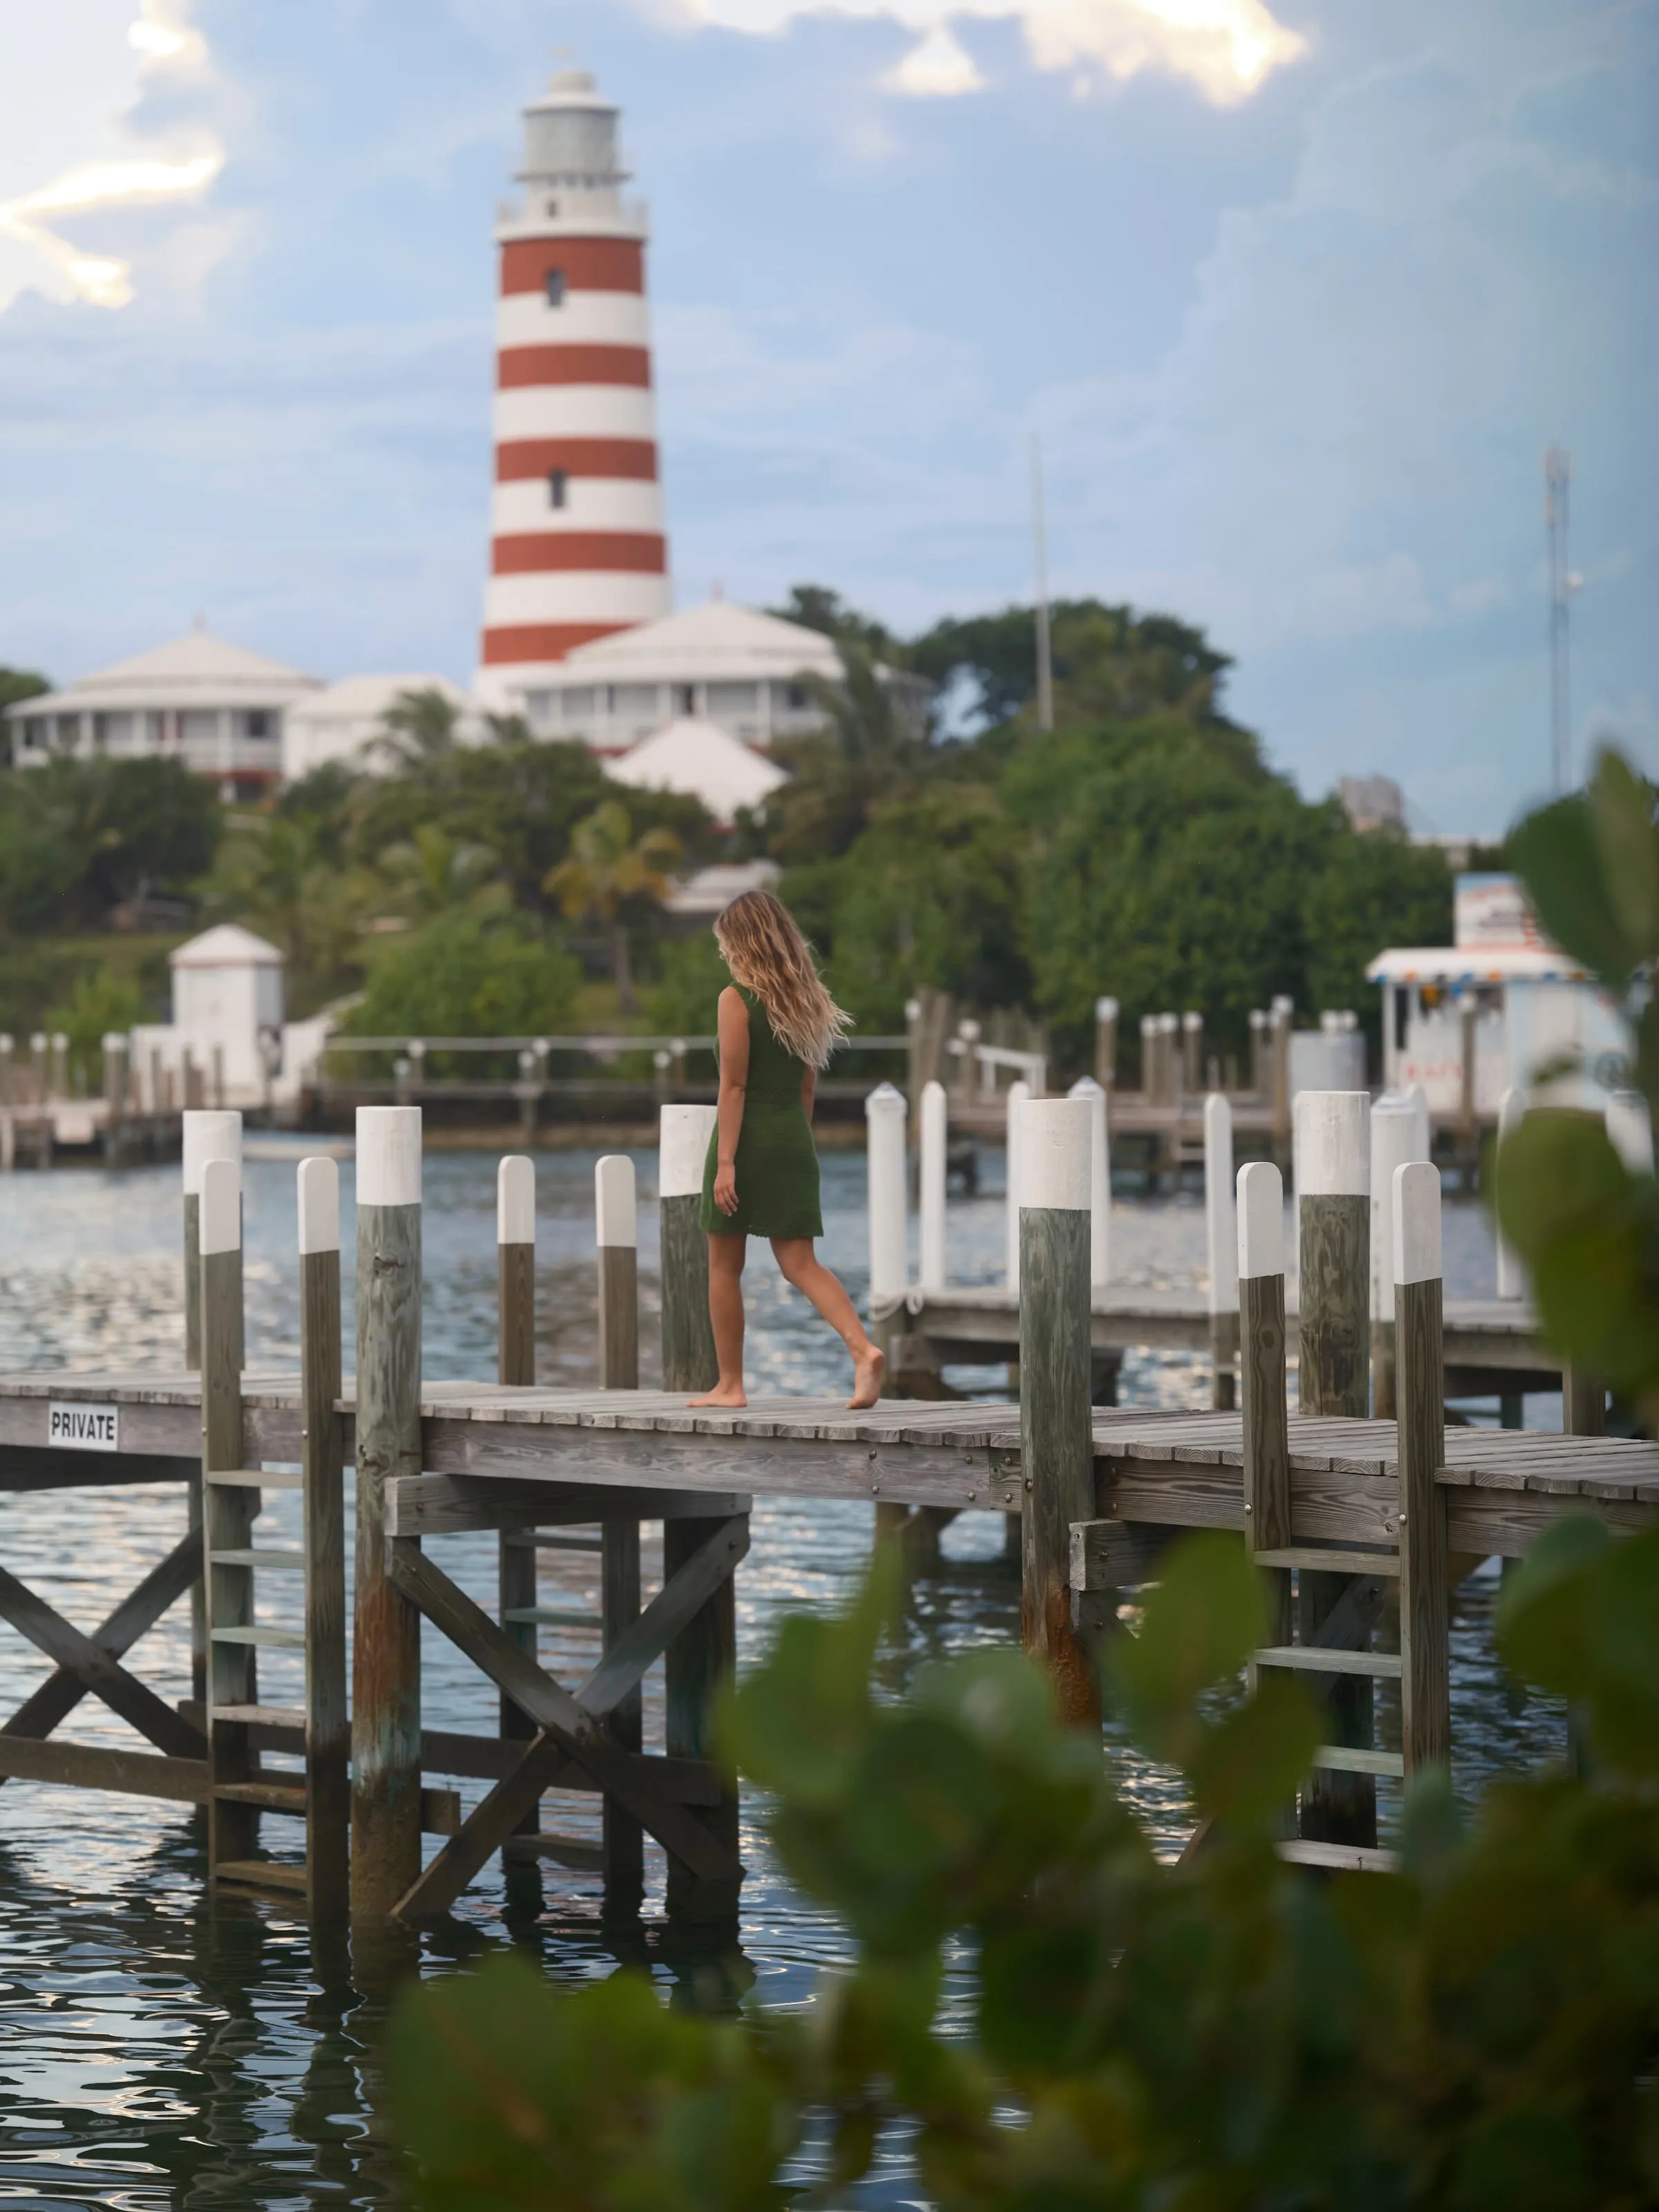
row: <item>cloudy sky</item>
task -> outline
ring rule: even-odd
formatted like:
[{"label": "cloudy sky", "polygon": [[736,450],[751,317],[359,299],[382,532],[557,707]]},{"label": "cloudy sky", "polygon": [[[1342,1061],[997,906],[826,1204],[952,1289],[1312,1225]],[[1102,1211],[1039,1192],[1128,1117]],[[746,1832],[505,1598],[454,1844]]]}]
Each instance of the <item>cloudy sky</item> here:
[{"label": "cloudy sky", "polygon": [[1047,460],[1052,586],[1186,616],[1237,658],[1231,705],[1310,792],[1351,771],[1397,774],[1423,827],[1494,831],[1548,779],[1541,456],[1553,440],[1572,453],[1575,723],[1579,747],[1613,730],[1659,769],[1659,0],[0,0],[0,659],[66,679],[185,629],[191,619],[318,673],[435,669],[465,680],[476,651],[487,525],[494,207],[515,164],[518,107],[558,64],[581,62],[621,103],[638,187],[648,198],[664,467],[678,604],[725,592],[763,605],[798,579],[826,581],[902,629],[1030,596],[1028,442],[1039,431]]}]

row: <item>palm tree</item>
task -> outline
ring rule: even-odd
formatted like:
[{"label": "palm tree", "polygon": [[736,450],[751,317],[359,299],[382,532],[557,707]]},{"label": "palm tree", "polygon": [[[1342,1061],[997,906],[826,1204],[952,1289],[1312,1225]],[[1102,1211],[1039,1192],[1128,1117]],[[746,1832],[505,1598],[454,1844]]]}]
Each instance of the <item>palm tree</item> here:
[{"label": "palm tree", "polygon": [[499,856],[487,845],[459,842],[436,823],[416,826],[410,839],[387,847],[380,854],[379,866],[398,907],[408,921],[420,921],[464,908],[480,912],[496,910],[510,903],[510,892],[500,878]]},{"label": "palm tree", "polygon": [[548,872],[543,889],[557,897],[566,918],[595,917],[610,933],[613,975],[621,1012],[630,1017],[635,1010],[627,925],[622,911],[626,900],[644,897],[660,904],[672,887],[664,866],[680,858],[680,842],[671,830],[653,828],[635,841],[631,820],[622,804],[609,799],[576,824],[572,833],[569,856]]},{"label": "palm tree", "polygon": [[461,709],[435,685],[399,692],[381,715],[381,732],[368,743],[370,754],[387,754],[398,765],[426,764],[441,759],[454,750]]}]

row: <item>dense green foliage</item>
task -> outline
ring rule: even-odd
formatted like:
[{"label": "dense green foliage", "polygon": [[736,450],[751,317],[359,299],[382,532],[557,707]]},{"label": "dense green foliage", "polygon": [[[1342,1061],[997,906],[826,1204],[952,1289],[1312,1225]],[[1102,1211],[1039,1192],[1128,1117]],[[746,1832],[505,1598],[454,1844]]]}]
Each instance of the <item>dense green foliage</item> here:
[{"label": "dense green foliage", "polygon": [[[951,2212],[1052,2212],[1052,2208],[1425,2208],[1559,2212],[1651,2203],[1659,2185],[1659,1535],[1618,1545],[1595,1523],[1571,1522],[1544,1540],[1504,1593],[1499,1644],[1518,1675],[1576,1702],[1589,1747],[1587,1778],[1550,1772],[1498,1783],[1466,1831],[1443,1777],[1425,1777],[1407,1800],[1401,1872],[1311,1881],[1273,1851],[1274,1815],[1304,1771],[1320,1723],[1296,1685],[1207,1717],[1205,1686],[1231,1675],[1262,1632],[1262,1595],[1236,1538],[1188,1538],[1109,1664],[1116,1698],[1144,1749],[1182,1766],[1207,1842],[1177,1865],[1161,1864],[1088,1735],[1059,1724],[1044,1676],[1013,1653],[982,1652],[937,1667],[899,1708],[876,1697],[870,1679],[894,1589],[889,1561],[849,1620],[795,1619],[727,1708],[726,1738],[743,1773],[771,1795],[774,1843],[792,1881],[845,1922],[858,1956],[805,2013],[714,2023],[674,2016],[630,1973],[571,1995],[511,1960],[410,1991],[394,2023],[388,2059],[396,2117],[432,2212],[497,2212],[554,2204],[676,2212],[842,2201],[886,2128],[908,2130],[927,2199]],[[968,2019],[947,2036],[939,2024],[947,1948],[962,1942],[974,1964]],[[792,2191],[778,2176],[807,2143],[828,2169],[823,2191]]]},{"label": "dense green foliage", "polygon": [[211,865],[220,835],[222,811],[210,789],[174,760],[97,760],[83,763],[59,760],[0,777],[0,936],[60,933],[106,925],[112,908],[142,896],[182,896]]},{"label": "dense green foliage", "polygon": [[[9,707],[46,692],[50,688],[46,679],[37,672],[0,665],[0,716]],[[13,756],[13,745],[10,724],[0,720],[0,766],[9,763]]]},{"label": "dense green foliage", "polygon": [[[1620,1157],[1600,1115],[1548,1107],[1530,1110],[1498,1152],[1495,1183],[1502,1227],[1528,1265],[1541,1317],[1551,1340],[1570,1360],[1607,1382],[1642,1413],[1650,1432],[1659,1425],[1659,1177]],[[1631,1080],[1654,1126],[1659,1120],[1659,795],[1615,752],[1603,752],[1587,790],[1530,817],[1514,834],[1513,847],[1547,933],[1589,969],[1624,1012],[1635,1042]]]},{"label": "dense green foliage", "polygon": [[[464,909],[439,915],[386,954],[374,968],[363,993],[340,1024],[344,1033],[365,1036],[520,1036],[556,1032],[566,1025],[581,976],[578,964],[518,915],[489,916]],[[443,1073],[442,1055],[434,1054],[428,1064],[434,1073]],[[482,1063],[469,1060],[471,1072],[478,1073]]]}]

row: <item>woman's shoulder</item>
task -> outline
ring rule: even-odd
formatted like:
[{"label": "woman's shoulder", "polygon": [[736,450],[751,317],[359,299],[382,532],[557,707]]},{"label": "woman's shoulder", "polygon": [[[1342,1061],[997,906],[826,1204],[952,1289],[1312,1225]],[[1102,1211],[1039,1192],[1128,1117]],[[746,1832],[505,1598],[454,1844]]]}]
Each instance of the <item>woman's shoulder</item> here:
[{"label": "woman's shoulder", "polygon": [[739,1005],[746,1012],[752,1013],[757,1002],[753,994],[744,987],[733,983],[722,987],[716,1006],[733,1012]]}]

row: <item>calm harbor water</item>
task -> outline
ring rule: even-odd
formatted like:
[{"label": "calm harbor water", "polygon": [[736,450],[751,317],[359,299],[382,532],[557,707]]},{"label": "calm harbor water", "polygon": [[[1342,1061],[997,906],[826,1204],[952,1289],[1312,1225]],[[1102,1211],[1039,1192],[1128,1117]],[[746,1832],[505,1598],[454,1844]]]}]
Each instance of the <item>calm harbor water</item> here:
[{"label": "calm harbor water", "polygon": [[[0,1812],[0,2204],[155,2208],[377,2206],[400,2202],[395,2157],[374,2134],[371,2089],[378,2008],[281,1903],[204,1898],[200,1818],[186,1808],[7,1783]],[[0,1183],[0,1369],[177,1366],[182,1350],[178,1179],[174,1170],[15,1176]],[[549,1869],[530,1897],[492,1866],[422,1950],[431,1972],[513,1942],[566,1980],[609,1974],[625,1958],[690,2002],[748,1982],[748,2005],[798,2007],[846,1951],[841,1930],[784,1881],[768,1851],[760,1808],[746,1804],[741,1962],[716,1966],[663,1927],[659,1859],[638,1924],[602,1926],[598,1881]],[[0,1560],[74,1620],[89,1627],[175,1540],[184,1519],[179,1493],[160,1487],[0,1498]],[[494,1158],[437,1153],[426,1163],[425,1365],[428,1374],[488,1379],[495,1359]],[[870,1551],[868,1508],[760,1499],[738,1586],[739,1667],[753,1665],[788,1609],[840,1606],[854,1589]],[[942,1571],[915,1586],[902,1644],[884,1663],[894,1692],[931,1656],[1018,1638],[1018,1589],[1001,1565],[1000,1518],[968,1515],[946,1532]],[[589,1381],[593,1358],[591,1152],[538,1160],[539,1359],[543,1380]],[[1559,1713],[1516,1710],[1492,1654],[1491,1565],[1459,1592],[1454,1642],[1458,1784],[1470,1796],[1492,1771],[1553,1753],[1561,1736]],[[260,1158],[246,1170],[249,1364],[297,1362],[293,1160]],[[843,1380],[841,1348],[781,1281],[763,1250],[749,1264],[751,1389],[833,1389]],[[1197,1285],[1203,1267],[1202,1207],[1180,1199],[1120,1203],[1114,1221],[1114,1273],[1135,1284]],[[862,1158],[831,1153],[824,1160],[824,1255],[861,1301],[866,1282]],[[448,1644],[428,1632],[423,1647],[425,1717],[434,1726],[494,1729],[494,1695]],[[998,1155],[990,1154],[981,1199],[951,1203],[951,1273],[963,1281],[997,1280],[1004,1237]],[[1184,1354],[1131,1355],[1120,1387],[1125,1402],[1200,1407],[1208,1376]],[[1109,1746],[1122,1788],[1166,1847],[1182,1840],[1184,1812],[1171,1778],[1127,1753],[1109,1725]],[[1447,1214],[1449,1294],[1489,1291],[1492,1255],[1484,1218],[1467,1206]],[[187,1611],[181,1605],[136,1647],[132,1664],[165,1697],[188,1694]],[[655,1380],[654,1160],[640,1156],[646,1381]],[[0,1629],[0,1707],[9,1712],[50,1669],[30,1645]],[[444,1540],[442,1563],[483,1602],[492,1600],[494,1538]],[[854,2203],[884,2207],[918,2201],[897,2143]],[[595,1638],[580,1629],[543,1630],[543,1662],[565,1680],[585,1671]],[[88,1702],[63,1731],[84,1741],[131,1741],[123,1723]],[[580,1833],[592,1810],[569,1797],[551,1801],[546,1825]],[[298,1680],[262,1663],[262,1695],[296,1697]],[[1529,1425],[1559,1426],[1559,1400],[1532,1399]],[[964,1388],[1001,1389],[1000,1370],[951,1373]],[[573,1605],[593,1601],[574,1565],[563,1571]],[[352,1237],[349,1163],[342,1166],[347,1250]],[[293,1498],[267,1492],[276,1532]]]}]

